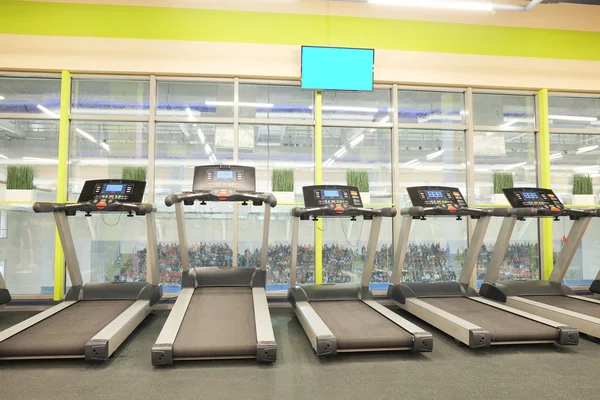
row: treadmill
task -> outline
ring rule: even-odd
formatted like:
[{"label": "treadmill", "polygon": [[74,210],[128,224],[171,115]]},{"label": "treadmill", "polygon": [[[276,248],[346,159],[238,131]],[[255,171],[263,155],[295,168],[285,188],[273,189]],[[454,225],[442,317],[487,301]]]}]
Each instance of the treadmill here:
[{"label": "treadmill", "polygon": [[[593,297],[578,296],[567,286],[562,283],[573,258],[592,217],[597,215],[597,210],[578,210],[565,208],[552,190],[539,188],[510,188],[503,191],[513,209],[508,210],[504,218],[480,294],[491,299],[504,303],[512,307],[561,322],[575,327],[581,332],[591,336],[600,338],[600,300]],[[568,235],[567,240],[560,252],[548,281],[543,280],[527,281],[497,281],[510,238],[517,220],[527,218],[516,213],[525,209],[534,210],[534,218],[550,217],[558,221],[560,217],[568,217],[574,221]],[[597,289],[593,283],[591,289]]]},{"label": "treadmill", "polygon": [[6,304],[7,303],[11,301],[11,297],[1,273],[0,274],[0,305]]},{"label": "treadmill", "polygon": [[[106,361],[152,310],[152,305],[159,301],[163,290],[158,284],[158,258],[155,221],[152,204],[142,204],[146,182],[142,181],[126,180],[91,180],[85,182],[77,203],[34,203],[33,210],[37,213],[53,213],[64,253],[66,266],[71,280],[71,284],[64,301],[0,333],[0,359],[29,359],[84,358],[88,361]],[[68,216],[74,216],[78,212],[84,212],[87,218],[94,213],[127,213],[127,217],[145,216],[147,224],[147,270],[148,282],[109,282],[84,284],[68,220]]]},{"label": "treadmill", "polygon": [[[431,352],[433,347],[432,335],[375,301],[369,286],[373,269],[378,239],[383,217],[395,217],[396,208],[364,209],[358,188],[352,186],[320,185],[303,187],[305,208],[293,208],[292,245],[289,299],[304,330],[318,356],[329,355],[345,352],[410,350],[417,352]],[[364,267],[360,285],[352,284],[317,284],[296,286],[299,221],[311,219],[315,221],[319,218],[337,218],[350,217],[352,221],[361,216],[366,220],[371,220],[371,227]]]},{"label": "treadmill", "polygon": [[[579,340],[579,334],[575,328],[483,298],[473,288],[469,286],[493,211],[468,207],[465,199],[458,188],[438,186],[423,186],[406,188],[414,207],[401,209],[402,221],[395,254],[392,282],[388,289],[388,295],[396,305],[472,348],[484,348],[494,345],[503,345],[545,343],[556,343],[564,345],[577,345]],[[401,283],[403,266],[407,252],[410,231],[413,220],[424,220],[428,217],[453,217],[460,221],[464,217],[478,220],[467,250],[458,282],[409,282]]]},{"label": "treadmill", "polygon": [[[277,350],[266,295],[266,270],[270,216],[271,208],[277,205],[276,197],[269,193],[257,193],[255,187],[255,168],[232,165],[195,166],[192,192],[173,193],[164,200],[167,206],[175,205],[182,267],[182,284],[181,291],[152,349],[152,365],[157,366],[171,365],[175,360],[195,360],[255,358],[260,362],[274,362]],[[260,268],[216,267],[190,266],[184,216],[184,205],[193,205],[196,200],[205,205],[209,202],[240,202],[244,205],[265,206]],[[254,232],[247,232],[250,237],[259,236]]]}]

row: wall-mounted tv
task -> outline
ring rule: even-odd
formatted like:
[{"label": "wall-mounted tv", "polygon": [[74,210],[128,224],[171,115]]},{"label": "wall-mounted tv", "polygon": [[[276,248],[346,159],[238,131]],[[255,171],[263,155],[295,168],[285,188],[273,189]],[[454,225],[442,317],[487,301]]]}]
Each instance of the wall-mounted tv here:
[{"label": "wall-mounted tv", "polygon": [[302,46],[302,59],[301,84],[303,89],[322,90],[373,91],[374,66],[374,49],[369,49],[310,46]]}]

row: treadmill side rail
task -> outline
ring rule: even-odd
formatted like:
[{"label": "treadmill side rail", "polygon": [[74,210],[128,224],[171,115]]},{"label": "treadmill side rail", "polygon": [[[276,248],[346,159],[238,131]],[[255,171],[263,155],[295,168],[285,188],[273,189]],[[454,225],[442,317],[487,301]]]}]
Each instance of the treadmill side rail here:
[{"label": "treadmill side rail", "polygon": [[15,335],[46,319],[59,312],[71,306],[77,302],[75,301],[64,301],[58,304],[27,319],[1,332],[0,333],[0,343]]},{"label": "treadmill side rail", "polygon": [[257,340],[257,360],[260,362],[272,362],[276,360],[277,356],[277,346],[275,340],[265,289],[261,287],[252,288],[255,324]]},{"label": "treadmill side rail", "polygon": [[403,318],[399,315],[374,300],[363,300],[364,303],[392,322],[412,335],[414,340],[412,351],[417,352],[431,352],[433,349],[433,337],[431,333],[427,332],[418,326]]},{"label": "treadmill side rail", "polygon": [[314,349],[317,355],[333,355],[337,354],[337,339],[308,302],[297,302],[295,309],[296,314]]},{"label": "treadmill side rail", "polygon": [[429,304],[421,300],[414,298],[407,298],[405,304],[394,301],[396,305],[414,315],[420,319],[432,325],[450,335],[461,342],[472,348],[489,347],[491,344],[491,333],[487,330],[470,322]]},{"label": "treadmill side rail", "polygon": [[151,311],[151,307],[148,300],[139,300],[134,303],[87,342],[85,348],[85,357],[86,361],[106,361],[112,354],[146,317]]},{"label": "treadmill side rail", "polygon": [[536,314],[543,317],[558,321],[568,326],[577,328],[579,332],[598,338],[600,338],[600,319],[584,314],[549,305],[528,299],[516,296],[509,296],[506,304],[510,306],[518,309]]},{"label": "treadmill side rail", "polygon": [[195,288],[183,288],[180,293],[155,343],[152,348],[152,363],[154,366],[165,365],[169,365],[173,363],[173,356],[172,349],[179,330],[195,290]]}]

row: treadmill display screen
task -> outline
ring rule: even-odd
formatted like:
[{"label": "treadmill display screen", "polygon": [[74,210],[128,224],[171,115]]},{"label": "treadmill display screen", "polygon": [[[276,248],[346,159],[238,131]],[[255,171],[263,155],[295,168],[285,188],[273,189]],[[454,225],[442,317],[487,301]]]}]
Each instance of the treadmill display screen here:
[{"label": "treadmill display screen", "polygon": [[234,171],[232,170],[217,170],[216,173],[216,179],[223,180],[233,180],[235,177]]},{"label": "treadmill display screen", "polygon": [[444,195],[442,191],[426,191],[427,197],[430,198],[440,199],[444,198]]},{"label": "treadmill display screen", "polygon": [[101,194],[124,194],[126,190],[127,185],[123,184],[105,184],[102,189]]},{"label": "treadmill display screen", "polygon": [[323,190],[322,193],[322,197],[325,198],[341,198],[342,196],[342,195],[341,191],[337,190]]},{"label": "treadmill display screen", "polygon": [[540,198],[539,194],[535,192],[522,192],[523,199],[528,200],[539,200]]}]

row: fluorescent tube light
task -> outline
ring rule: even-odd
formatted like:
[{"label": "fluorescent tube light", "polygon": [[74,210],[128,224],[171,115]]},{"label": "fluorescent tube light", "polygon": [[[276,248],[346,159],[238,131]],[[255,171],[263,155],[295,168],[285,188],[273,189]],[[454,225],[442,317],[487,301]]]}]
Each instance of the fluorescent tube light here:
[{"label": "fluorescent tube light", "polygon": [[55,118],[59,118],[59,115],[51,111],[45,107],[39,104],[36,107],[40,110],[48,115],[49,115]]},{"label": "fluorescent tube light", "polygon": [[432,153],[431,153],[426,156],[427,160],[431,160],[436,158],[440,156],[444,153],[445,150],[439,150],[439,151]]},{"label": "fluorescent tube light", "polygon": [[0,154],[0,158],[4,159],[8,159],[8,157],[2,154]]},{"label": "fluorescent tube light", "polygon": [[354,147],[364,140],[365,136],[364,134],[360,134],[360,135],[350,141],[349,145],[353,148]]},{"label": "fluorescent tube light", "polygon": [[581,154],[589,152],[595,150],[600,146],[598,145],[594,145],[590,146],[582,147],[578,149],[577,148],[576,154]]},{"label": "fluorescent tube light", "polygon": [[409,167],[415,165],[420,164],[420,161],[418,159],[414,159],[410,161],[400,165],[402,166],[400,167]]},{"label": "fluorescent tube light", "polygon": [[[379,112],[379,108],[363,107],[341,106],[322,106],[322,110],[325,111],[345,111],[352,112],[371,113],[375,113]],[[312,109],[312,105],[310,108]]]},{"label": "fluorescent tube light", "polygon": [[108,153],[110,150],[110,148],[108,144],[106,143],[100,143],[100,147],[101,147],[107,151]]},{"label": "fluorescent tube light", "polygon": [[548,118],[554,120],[570,121],[581,122],[593,122],[598,121],[598,117],[586,117],[578,116],[558,115],[549,115]]},{"label": "fluorescent tube light", "polygon": [[0,101],[5,100],[5,97],[1,95],[0,96]]},{"label": "fluorescent tube light", "polygon": [[200,128],[198,128],[197,133],[199,138],[203,145],[205,142],[205,136]]},{"label": "fluorescent tube light", "polygon": [[554,153],[556,154],[551,154],[549,157],[550,160],[554,160],[563,158],[563,154],[561,153]]},{"label": "fluorescent tube light", "polygon": [[95,138],[91,135],[84,131],[78,128],[76,130],[77,134],[78,133],[88,140],[94,143],[96,143],[97,142]]},{"label": "fluorescent tube light", "polygon": [[340,148],[334,155],[334,156],[339,158],[340,157],[346,153],[347,151],[348,150],[344,147]]},{"label": "fluorescent tube light", "polygon": [[209,144],[205,144],[205,150],[207,154],[211,154],[212,151],[210,146]]}]

